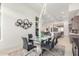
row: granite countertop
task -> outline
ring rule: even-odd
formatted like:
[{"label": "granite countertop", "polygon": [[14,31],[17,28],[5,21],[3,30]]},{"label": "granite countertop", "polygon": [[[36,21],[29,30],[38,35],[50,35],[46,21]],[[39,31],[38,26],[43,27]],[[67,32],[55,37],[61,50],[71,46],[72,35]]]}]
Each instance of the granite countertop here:
[{"label": "granite countertop", "polygon": [[77,34],[73,33],[69,33],[70,37],[75,38],[79,38],[79,33]]},{"label": "granite countertop", "polygon": [[79,35],[79,32],[78,34],[72,33],[68,33],[71,35]]}]

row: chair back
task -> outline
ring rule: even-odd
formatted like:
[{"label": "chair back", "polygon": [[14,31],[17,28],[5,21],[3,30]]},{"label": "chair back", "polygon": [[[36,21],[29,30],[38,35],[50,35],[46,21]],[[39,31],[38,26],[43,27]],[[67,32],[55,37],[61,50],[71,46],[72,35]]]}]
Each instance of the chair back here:
[{"label": "chair back", "polygon": [[32,34],[28,34],[28,40],[31,40],[33,36]]},{"label": "chair back", "polygon": [[22,37],[23,41],[23,47],[24,49],[28,49],[28,42],[26,37]]}]

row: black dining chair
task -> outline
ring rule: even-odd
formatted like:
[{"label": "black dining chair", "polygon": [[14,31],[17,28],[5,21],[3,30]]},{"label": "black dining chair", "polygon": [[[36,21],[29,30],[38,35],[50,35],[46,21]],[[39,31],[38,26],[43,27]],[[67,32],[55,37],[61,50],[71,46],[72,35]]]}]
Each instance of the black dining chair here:
[{"label": "black dining chair", "polygon": [[32,43],[33,46],[34,44],[33,35],[32,34],[28,34],[28,40],[31,44]]},{"label": "black dining chair", "polygon": [[26,40],[28,39],[26,37],[22,37],[23,41],[23,48],[28,50],[29,51],[34,48],[36,47],[36,45],[35,47],[33,41]]},{"label": "black dining chair", "polygon": [[49,49],[52,49],[54,47],[54,43],[52,39],[51,41],[51,38],[47,38],[49,39],[43,40],[41,42],[41,47]]}]

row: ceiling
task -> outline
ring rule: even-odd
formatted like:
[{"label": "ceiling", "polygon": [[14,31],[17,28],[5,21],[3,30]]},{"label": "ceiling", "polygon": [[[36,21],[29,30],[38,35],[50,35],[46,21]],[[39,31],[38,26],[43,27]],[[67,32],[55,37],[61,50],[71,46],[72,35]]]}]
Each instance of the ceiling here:
[{"label": "ceiling", "polygon": [[36,12],[40,14],[41,10],[43,6],[43,3],[27,3],[23,5],[27,6]]},{"label": "ceiling", "polygon": [[[20,13],[24,13],[25,14],[24,10],[25,12],[26,10],[27,12],[26,7],[32,10],[38,14],[40,17],[41,12],[43,8],[44,4],[46,4],[45,13],[42,17],[42,22],[46,22],[44,23],[54,21],[62,20],[63,13],[67,12],[68,10],[68,5],[70,4],[66,3],[46,3],[48,4],[44,3],[5,3],[4,5],[8,7],[6,8],[14,9],[15,12],[19,11]],[[15,8],[15,6],[16,6],[16,7]],[[17,9],[17,7],[18,7],[18,8]],[[20,11],[20,9],[21,9],[21,10]]]},{"label": "ceiling", "polygon": [[57,15],[61,13],[62,12],[68,11],[68,3],[49,3],[51,4],[47,4],[47,6],[46,10],[48,14],[53,15]]},{"label": "ceiling", "polygon": [[[48,3],[46,7],[46,13],[43,17],[44,20],[41,20],[46,23],[47,22],[49,22],[60,21],[65,20],[62,18],[64,18],[66,13],[68,12],[68,8],[69,4],[67,3]],[[48,21],[48,19],[49,19],[49,20]]]},{"label": "ceiling", "polygon": [[[54,16],[56,16],[62,13],[63,12],[69,11],[68,10],[68,3],[47,3],[46,6],[46,11],[47,15]],[[42,3],[29,3],[31,4],[27,3],[29,4],[24,4],[24,5],[29,7],[30,8],[35,10],[36,12],[41,13],[42,9],[44,4]]]},{"label": "ceiling", "polygon": [[31,11],[32,10],[38,14],[40,14],[40,12],[42,8],[43,4],[41,3],[3,3],[4,6],[8,8],[12,9],[16,12],[19,11],[19,13],[25,13],[25,10],[26,12],[28,7]]},{"label": "ceiling", "polygon": [[[58,21],[59,21],[62,20],[60,21],[65,20],[62,18],[64,18],[66,13],[67,13],[69,9],[68,10],[69,6],[69,3],[47,3],[46,6],[45,10],[46,8],[45,13],[42,18],[44,22]],[[23,10],[21,11],[24,11],[24,9],[27,10],[25,8],[27,7],[34,11],[40,15],[41,12],[43,7],[44,3],[12,3],[14,4],[10,3],[8,4],[11,4],[7,7],[14,8],[15,8],[15,6],[19,7],[15,9],[19,11],[22,12],[19,10],[18,9],[21,7]],[[71,6],[73,7],[72,3]]]}]

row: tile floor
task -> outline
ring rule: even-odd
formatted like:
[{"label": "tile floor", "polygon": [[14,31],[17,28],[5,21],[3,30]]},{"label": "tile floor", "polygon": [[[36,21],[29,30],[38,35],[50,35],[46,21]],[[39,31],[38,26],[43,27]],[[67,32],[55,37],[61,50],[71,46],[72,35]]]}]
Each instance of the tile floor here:
[{"label": "tile floor", "polygon": [[[72,43],[71,45],[70,41],[68,37],[62,37],[58,39],[58,45],[63,45],[65,48],[65,56],[72,56]],[[6,53],[7,54],[3,53],[0,53],[0,55],[9,55]],[[21,52],[21,51],[20,50],[20,52]],[[23,52],[23,54],[24,54],[24,53]]]},{"label": "tile floor", "polygon": [[71,45],[70,41],[68,37],[63,37],[59,39],[58,40],[58,44],[65,46],[65,56],[72,56],[72,43]]}]

